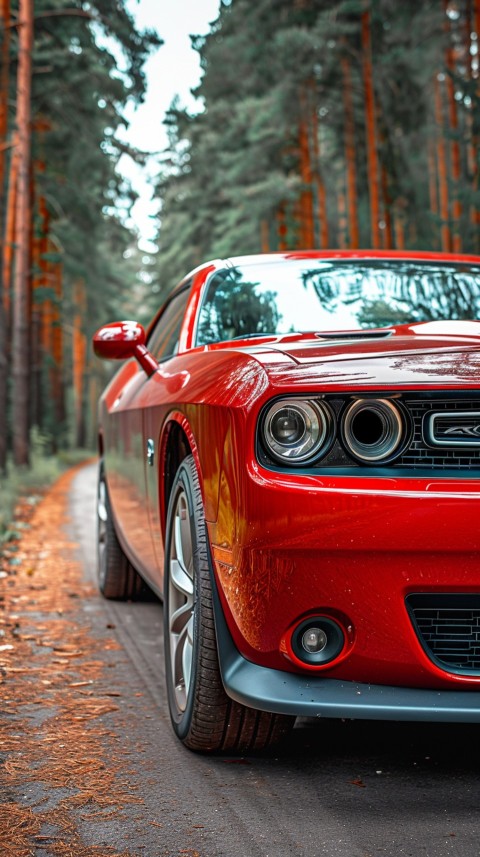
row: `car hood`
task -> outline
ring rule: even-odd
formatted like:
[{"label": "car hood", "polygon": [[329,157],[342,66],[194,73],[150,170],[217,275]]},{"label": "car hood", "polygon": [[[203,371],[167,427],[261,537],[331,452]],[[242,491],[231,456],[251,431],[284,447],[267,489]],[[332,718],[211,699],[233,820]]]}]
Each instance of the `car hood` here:
[{"label": "car hood", "polygon": [[442,386],[449,385],[467,386],[480,385],[480,322],[430,322],[378,331],[362,331],[280,337],[267,343],[248,347],[248,352],[263,365],[273,383],[288,385],[319,383],[340,386],[356,384],[397,386],[428,385]]}]

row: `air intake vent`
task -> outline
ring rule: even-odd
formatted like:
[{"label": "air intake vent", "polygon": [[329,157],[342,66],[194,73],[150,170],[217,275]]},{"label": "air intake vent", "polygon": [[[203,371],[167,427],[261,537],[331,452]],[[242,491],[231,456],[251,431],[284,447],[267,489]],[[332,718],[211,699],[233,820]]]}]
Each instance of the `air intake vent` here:
[{"label": "air intake vent", "polygon": [[413,624],[424,649],[432,660],[443,669],[457,674],[480,674],[480,594],[451,594],[447,593],[433,594],[413,594],[407,597],[406,602]]},{"label": "air intake vent", "polygon": [[360,330],[356,331],[336,331],[332,332],[328,331],[320,331],[315,333],[315,336],[321,339],[342,340],[360,340],[383,339],[389,338],[392,334],[391,330],[370,331],[368,330]]}]

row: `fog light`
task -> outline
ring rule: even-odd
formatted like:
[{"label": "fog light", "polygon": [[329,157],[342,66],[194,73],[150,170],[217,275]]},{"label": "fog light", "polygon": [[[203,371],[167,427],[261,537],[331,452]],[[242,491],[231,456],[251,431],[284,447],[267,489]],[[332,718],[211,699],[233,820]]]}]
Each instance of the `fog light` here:
[{"label": "fog light", "polygon": [[293,629],[291,637],[291,649],[294,656],[305,665],[320,666],[328,664],[340,656],[345,647],[346,639],[345,633],[339,622],[328,616],[316,615],[302,621]]},{"label": "fog light", "polygon": [[304,633],[302,637],[302,645],[306,652],[311,653],[317,653],[322,651],[326,646],[328,641],[327,634],[322,629],[314,627],[316,628],[310,628],[306,631]]}]

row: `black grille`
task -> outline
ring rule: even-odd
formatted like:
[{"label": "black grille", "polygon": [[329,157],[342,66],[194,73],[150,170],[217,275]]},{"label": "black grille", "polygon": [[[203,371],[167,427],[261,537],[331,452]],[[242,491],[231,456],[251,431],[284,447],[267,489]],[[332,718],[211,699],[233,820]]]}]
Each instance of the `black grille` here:
[{"label": "black grille", "polygon": [[413,594],[407,597],[406,602],[412,621],[421,643],[430,658],[443,669],[456,673],[480,674],[480,594],[443,594]]},{"label": "black grille", "polygon": [[436,398],[423,399],[419,397],[405,397],[403,401],[411,417],[413,430],[411,442],[405,452],[395,463],[395,467],[446,469],[480,469],[480,448],[454,448],[450,449],[432,448],[426,444],[423,433],[423,424],[425,416],[430,413],[479,411],[480,407],[480,395],[476,398]]}]

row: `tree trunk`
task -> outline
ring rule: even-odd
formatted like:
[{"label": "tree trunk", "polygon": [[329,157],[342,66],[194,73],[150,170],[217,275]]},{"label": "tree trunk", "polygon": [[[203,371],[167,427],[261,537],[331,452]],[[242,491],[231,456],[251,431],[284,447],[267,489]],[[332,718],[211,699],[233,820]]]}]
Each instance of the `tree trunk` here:
[{"label": "tree trunk", "polygon": [[360,245],[357,203],[357,182],[355,148],[355,129],[352,94],[352,85],[350,63],[345,54],[341,59],[343,82],[344,130],[344,139],[347,185],[347,201],[349,236],[350,236],[349,245],[350,249],[357,249]]},{"label": "tree trunk", "polygon": [[338,247],[341,249],[347,249],[347,240],[346,240],[348,225],[347,226],[346,209],[345,194],[343,189],[339,191],[337,200],[338,218]]},{"label": "tree trunk", "polygon": [[7,381],[9,358],[11,351],[11,288],[12,284],[13,256],[15,241],[16,202],[18,163],[18,153],[16,143],[12,150],[9,173],[9,182],[6,211],[6,220],[3,249],[0,293],[0,471],[6,471],[7,435],[7,410],[8,394]]},{"label": "tree trunk", "polygon": [[300,197],[300,241],[301,249],[310,249],[315,246],[313,198],[312,189],[312,172],[310,146],[310,134],[308,100],[306,94],[302,91],[300,100],[301,108],[301,114],[298,131],[300,172],[303,187]]},{"label": "tree trunk", "polygon": [[54,264],[54,278],[55,300],[53,307],[52,320],[52,353],[53,361],[51,386],[53,399],[55,423],[60,433],[63,429],[65,420],[64,395],[63,374],[64,369],[63,340],[62,319],[61,312],[63,292],[63,265],[58,262]]},{"label": "tree trunk", "polygon": [[[42,406],[42,382],[45,357],[43,346],[46,302],[42,299],[38,299],[37,290],[46,288],[51,285],[48,278],[48,263],[45,257],[48,251],[49,241],[49,214],[44,197],[40,196],[38,200],[37,216],[39,225],[39,233],[35,236],[33,244],[34,249],[33,266],[35,273],[33,288],[32,328],[35,322],[35,328],[31,340],[32,353],[31,358],[32,368],[31,391],[31,422],[41,429],[45,428],[45,410]],[[37,171],[42,171],[44,165],[36,164]]]},{"label": "tree trunk", "polygon": [[81,448],[86,445],[85,416],[84,411],[84,401],[85,376],[87,345],[85,335],[78,327],[74,327],[73,334],[73,345],[74,361],[73,365],[75,398],[75,445]]},{"label": "tree trunk", "polygon": [[270,251],[269,240],[269,225],[268,220],[264,219],[261,221],[260,228],[261,250],[263,253],[267,253]]},{"label": "tree trunk", "polygon": [[75,285],[74,294],[75,313],[73,327],[73,375],[75,422],[75,442],[77,447],[85,447],[85,427],[83,403],[86,362],[86,339],[82,329],[85,311],[85,292],[83,280],[79,280]]},{"label": "tree trunk", "polygon": [[361,18],[361,33],[363,74],[365,94],[365,115],[367,139],[368,180],[370,196],[370,215],[372,248],[377,249],[381,247],[381,239],[379,226],[380,214],[379,200],[380,196],[379,189],[379,170],[377,149],[376,132],[375,100],[373,84],[371,36],[370,25],[370,11],[363,11]]},{"label": "tree trunk", "polygon": [[[468,78],[471,84],[474,78],[473,50],[478,44],[479,33],[476,40],[472,38],[476,27],[480,27],[480,0],[467,0],[465,27],[465,39],[468,61]],[[466,116],[467,132],[467,172],[473,195],[478,188],[478,177],[479,173],[477,160],[478,146],[478,136],[475,132],[475,123],[473,109],[469,109]],[[472,250],[477,253],[479,246],[479,240],[477,226],[480,221],[477,206],[472,202],[469,207],[469,221],[473,238]]]},{"label": "tree trunk", "polygon": [[437,177],[435,159],[435,150],[433,141],[429,141],[428,148],[428,164],[429,186],[429,193],[430,209],[433,214],[438,216],[439,211],[438,204],[438,196]]},{"label": "tree trunk", "polygon": [[18,185],[16,215],[15,267],[13,305],[12,368],[13,385],[12,404],[13,448],[14,460],[17,465],[27,465],[29,461],[29,334],[28,326],[29,316],[29,274],[31,213],[30,198],[30,126],[31,94],[31,71],[33,36],[33,0],[20,0],[18,29],[19,33],[19,44],[17,86],[17,109],[16,120],[18,139]]},{"label": "tree trunk", "polygon": [[[462,250],[461,229],[461,222],[462,208],[459,197],[461,170],[460,155],[458,112],[455,97],[455,90],[453,78],[455,71],[455,64],[452,44],[451,28],[447,22],[447,31],[450,41],[446,54],[446,59],[448,71],[446,81],[448,104],[449,128],[452,138],[450,146],[451,178],[453,182],[452,227],[453,232],[452,241],[452,251],[459,254]],[[445,16],[448,23],[447,4],[445,1]]]},{"label": "tree trunk", "polygon": [[449,211],[448,180],[445,145],[443,119],[443,111],[441,87],[440,82],[437,75],[434,82],[435,92],[435,113],[437,140],[436,151],[437,149],[437,166],[438,174],[439,196],[441,224],[441,249],[445,252],[450,252],[451,248],[451,237],[449,223]]},{"label": "tree trunk", "polygon": [[287,248],[287,230],[286,219],[285,206],[281,205],[278,210],[277,215],[277,224],[278,246],[278,251],[285,251]]},{"label": "tree trunk", "polygon": [[42,416],[44,411],[42,397],[42,358],[40,342],[41,320],[41,312],[38,306],[32,307],[31,320],[30,355],[31,376],[30,411],[31,423],[39,429],[43,429],[42,420]]},{"label": "tree trunk", "polygon": [[2,37],[0,78],[0,246],[2,246],[2,271],[0,275],[0,474],[5,474],[6,470],[7,446],[7,393],[8,339],[8,326],[6,292],[9,287],[3,280],[3,260],[5,256],[5,247],[4,214],[6,210],[5,201],[5,178],[6,148],[8,125],[8,81],[9,69],[10,17],[9,0],[1,0],[1,19],[3,28]]},{"label": "tree trunk", "polygon": [[6,167],[6,149],[8,129],[8,102],[9,80],[10,26],[10,5],[9,0],[0,0],[0,4],[2,29],[2,38],[0,66],[0,230],[3,235],[3,223],[4,201]]},{"label": "tree trunk", "polygon": [[327,249],[329,244],[329,237],[325,185],[322,174],[321,161],[320,139],[316,104],[314,103],[312,109],[312,135],[315,184],[317,196],[318,222],[319,243],[320,249]]},{"label": "tree trunk", "polygon": [[407,216],[408,204],[406,199],[402,197],[396,199],[393,208],[394,247],[398,250],[403,251],[405,248],[405,227]]},{"label": "tree trunk", "polygon": [[387,169],[384,163],[381,164],[381,182],[384,211],[384,226],[382,230],[382,244],[385,249],[393,249],[393,233],[391,212],[392,200],[390,194]]},{"label": "tree trunk", "polygon": [[17,195],[18,183],[18,152],[17,139],[15,135],[10,162],[8,192],[7,197],[5,231],[4,240],[2,266],[2,279],[3,301],[6,316],[7,330],[10,326],[11,306],[11,298],[13,263],[13,258],[15,242],[16,218]]},{"label": "tree trunk", "polygon": [[3,302],[0,300],[0,475],[6,473],[7,445],[7,379],[8,373],[7,368],[7,330],[6,315]]}]

